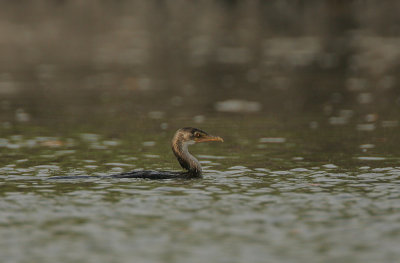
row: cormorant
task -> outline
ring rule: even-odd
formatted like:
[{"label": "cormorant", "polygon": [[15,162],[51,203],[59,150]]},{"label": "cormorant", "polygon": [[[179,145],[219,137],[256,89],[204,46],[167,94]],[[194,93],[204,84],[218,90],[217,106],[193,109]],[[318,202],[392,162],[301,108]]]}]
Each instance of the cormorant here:
[{"label": "cormorant", "polygon": [[186,169],[186,172],[153,171],[134,171],[113,175],[110,177],[119,178],[138,178],[159,179],[182,178],[190,179],[191,178],[200,178],[202,175],[202,170],[201,166],[199,162],[194,156],[189,153],[188,148],[189,145],[197,143],[204,142],[216,141],[223,142],[223,139],[221,137],[210,135],[206,132],[199,129],[190,127],[182,128],[177,130],[172,140],[172,150],[182,168]]},{"label": "cormorant", "polygon": [[189,153],[188,148],[189,145],[197,143],[215,141],[224,142],[221,137],[210,135],[206,132],[196,128],[187,127],[177,130],[172,140],[172,150],[177,159],[182,167],[187,170],[183,172],[167,171],[151,171],[145,170],[125,172],[108,176],[61,176],[51,177],[48,179],[78,179],[102,177],[107,178],[134,178],[157,179],[169,179],[180,178],[185,179],[202,178],[202,169],[200,163],[194,156]]}]

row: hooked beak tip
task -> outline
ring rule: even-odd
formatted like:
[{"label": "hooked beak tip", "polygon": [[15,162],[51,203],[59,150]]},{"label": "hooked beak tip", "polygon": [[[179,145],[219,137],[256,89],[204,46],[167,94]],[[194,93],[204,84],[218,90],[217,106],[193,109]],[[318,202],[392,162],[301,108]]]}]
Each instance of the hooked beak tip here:
[{"label": "hooked beak tip", "polygon": [[224,142],[223,138],[222,138],[218,136],[210,136],[209,141],[211,141]]}]

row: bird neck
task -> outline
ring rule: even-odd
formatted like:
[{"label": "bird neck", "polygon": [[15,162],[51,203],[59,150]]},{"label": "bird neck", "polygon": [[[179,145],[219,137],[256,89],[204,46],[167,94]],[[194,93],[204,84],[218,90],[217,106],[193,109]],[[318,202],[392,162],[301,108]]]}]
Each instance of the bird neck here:
[{"label": "bird neck", "polygon": [[172,142],[172,149],[182,168],[188,170],[189,174],[194,177],[201,176],[202,172],[202,170],[201,166],[199,162],[194,156],[190,154],[188,150],[188,146],[193,143],[187,142],[183,142],[178,138],[174,138]]}]

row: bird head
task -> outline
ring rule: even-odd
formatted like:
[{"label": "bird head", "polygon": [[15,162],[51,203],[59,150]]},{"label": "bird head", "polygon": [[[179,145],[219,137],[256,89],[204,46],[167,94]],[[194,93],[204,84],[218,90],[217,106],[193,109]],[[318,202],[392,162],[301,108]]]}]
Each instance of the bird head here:
[{"label": "bird head", "polygon": [[206,132],[199,129],[190,127],[186,127],[179,130],[178,131],[181,135],[184,141],[190,143],[210,142],[213,141],[223,142],[224,140],[220,137],[211,135]]}]

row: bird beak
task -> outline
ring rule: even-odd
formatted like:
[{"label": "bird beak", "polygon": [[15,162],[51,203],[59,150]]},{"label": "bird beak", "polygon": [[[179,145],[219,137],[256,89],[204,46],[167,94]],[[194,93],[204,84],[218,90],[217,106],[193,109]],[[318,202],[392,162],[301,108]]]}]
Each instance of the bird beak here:
[{"label": "bird beak", "polygon": [[208,142],[213,141],[224,142],[224,141],[221,137],[217,136],[208,135],[208,136],[196,139],[195,138],[195,142],[199,143],[200,142]]}]

